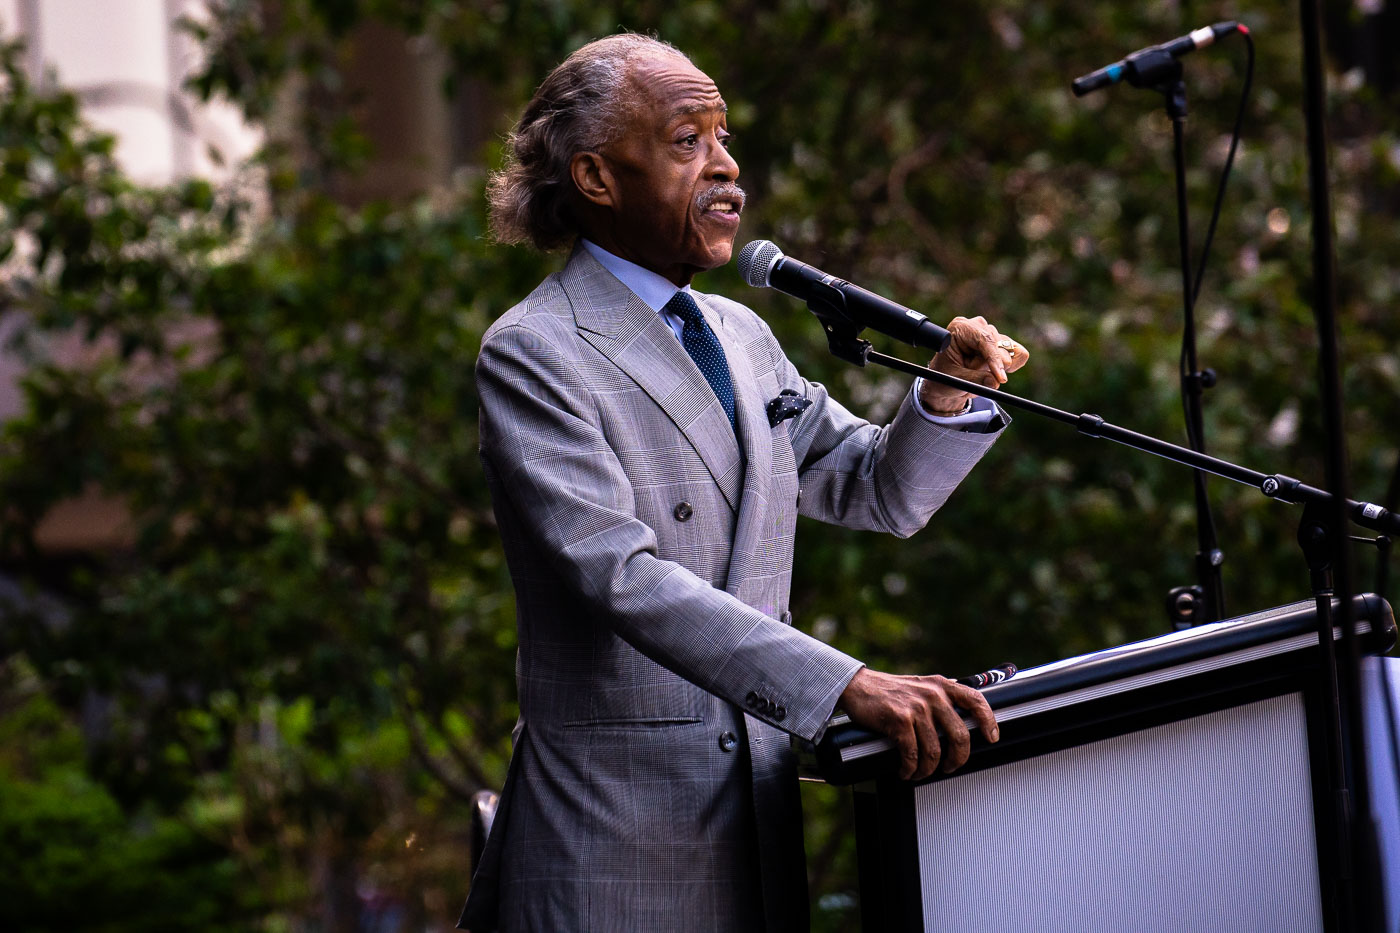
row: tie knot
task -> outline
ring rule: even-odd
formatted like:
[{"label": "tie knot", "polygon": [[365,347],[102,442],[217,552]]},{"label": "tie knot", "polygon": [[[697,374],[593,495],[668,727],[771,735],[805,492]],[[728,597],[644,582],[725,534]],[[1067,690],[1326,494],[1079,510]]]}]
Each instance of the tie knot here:
[{"label": "tie knot", "polygon": [[684,291],[677,291],[666,304],[665,308],[688,324],[697,325],[703,322],[703,317],[694,299]]}]

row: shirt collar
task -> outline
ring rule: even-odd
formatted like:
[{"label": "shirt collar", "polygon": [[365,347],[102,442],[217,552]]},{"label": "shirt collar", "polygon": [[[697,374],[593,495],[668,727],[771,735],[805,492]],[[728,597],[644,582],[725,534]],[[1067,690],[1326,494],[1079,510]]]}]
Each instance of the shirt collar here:
[{"label": "shirt collar", "polygon": [[690,286],[679,287],[661,275],[615,255],[585,238],[580,238],[581,244],[595,259],[654,311],[660,312],[678,291],[691,292]]}]

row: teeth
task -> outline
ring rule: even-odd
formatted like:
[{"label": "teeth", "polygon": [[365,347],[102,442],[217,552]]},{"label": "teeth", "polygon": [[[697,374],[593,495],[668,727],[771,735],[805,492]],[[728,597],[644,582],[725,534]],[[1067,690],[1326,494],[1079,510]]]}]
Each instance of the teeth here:
[{"label": "teeth", "polygon": [[735,210],[732,202],[728,201],[717,201],[710,206],[709,210],[714,211],[723,211],[727,212]]}]

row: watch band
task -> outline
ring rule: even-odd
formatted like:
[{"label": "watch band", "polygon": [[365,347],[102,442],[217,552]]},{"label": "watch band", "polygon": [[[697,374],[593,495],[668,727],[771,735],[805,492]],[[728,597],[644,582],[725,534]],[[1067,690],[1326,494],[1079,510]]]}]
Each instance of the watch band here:
[{"label": "watch band", "polygon": [[946,418],[957,417],[971,413],[973,409],[973,396],[969,395],[966,400],[964,406],[960,409],[953,412],[945,412],[927,409],[932,416]]}]

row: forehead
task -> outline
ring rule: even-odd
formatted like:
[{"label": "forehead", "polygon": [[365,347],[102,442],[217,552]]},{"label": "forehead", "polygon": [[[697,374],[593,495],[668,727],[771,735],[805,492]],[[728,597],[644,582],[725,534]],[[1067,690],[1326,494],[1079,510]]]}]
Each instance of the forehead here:
[{"label": "forehead", "polygon": [[629,76],[634,102],[634,116],[645,121],[667,123],[679,116],[695,113],[724,112],[726,108],[724,101],[713,81],[685,58],[675,55],[654,55],[637,59],[631,64]]}]

